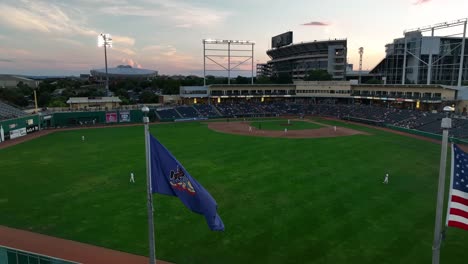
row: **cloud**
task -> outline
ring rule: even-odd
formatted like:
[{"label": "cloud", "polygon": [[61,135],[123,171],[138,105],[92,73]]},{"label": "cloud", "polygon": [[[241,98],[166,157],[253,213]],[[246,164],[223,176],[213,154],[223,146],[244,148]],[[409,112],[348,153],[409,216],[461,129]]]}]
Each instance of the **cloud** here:
[{"label": "cloud", "polygon": [[113,45],[118,46],[134,46],[135,42],[135,39],[130,37],[115,35],[112,36],[113,41]]},{"label": "cloud", "polygon": [[0,58],[0,62],[14,62],[14,61],[10,59]]},{"label": "cloud", "polygon": [[171,45],[150,45],[152,46],[147,46],[142,49],[142,52],[146,54],[146,55],[167,56],[172,56],[176,54],[177,53],[177,49]]},{"label": "cloud", "polygon": [[200,61],[193,56],[188,54],[183,53],[178,51],[177,48],[171,45],[150,45],[152,46],[147,46],[141,49],[140,55],[144,57],[144,60],[149,61],[144,65],[148,64],[157,69],[160,68],[170,72],[180,72],[186,70],[196,70],[200,68]]},{"label": "cloud", "polygon": [[174,0],[170,1],[162,0],[146,0],[143,4],[131,3],[116,4],[111,6],[102,6],[99,10],[103,13],[118,16],[132,16],[158,18],[165,20],[179,28],[189,28],[197,26],[207,26],[216,25],[224,21],[230,14],[230,12],[204,7],[200,7],[195,5]]},{"label": "cloud", "polygon": [[8,54],[8,55],[13,57],[24,56],[29,56],[33,54],[30,51],[22,49],[15,48],[11,48],[3,47],[0,46],[0,54]]},{"label": "cloud", "polygon": [[18,1],[19,6],[12,6],[5,4],[0,4],[0,12],[7,15],[0,16],[0,21],[4,24],[19,30],[32,31],[37,31],[43,33],[54,33],[64,35],[71,35],[75,34],[87,36],[96,35],[97,32],[75,22],[82,20],[82,19],[68,15],[57,5],[45,3],[38,1],[21,0],[23,1]]},{"label": "cloud", "polygon": [[310,22],[302,24],[300,25],[307,26],[329,26],[330,24],[326,22],[317,21],[313,21],[311,22]]},{"label": "cloud", "polygon": [[132,59],[128,58],[124,58],[119,61],[125,65],[129,65],[134,68],[142,68],[141,64],[138,63]]},{"label": "cloud", "polygon": [[[41,33],[58,36],[58,38],[67,39],[66,37],[76,36],[75,35],[87,37],[97,37],[98,31],[89,27],[85,23],[86,20],[81,11],[72,7],[63,7],[50,3],[40,1],[20,0],[13,5],[8,5],[4,3],[0,4],[0,13],[9,15],[4,15],[0,16],[0,24],[2,24],[18,30],[29,31],[35,31]],[[135,44],[135,40],[130,37],[115,35],[114,40],[117,45],[132,46]]]},{"label": "cloud", "polygon": [[79,47],[84,46],[83,43],[80,42],[76,40],[65,38],[55,38],[54,40],[58,42],[64,43],[65,44],[71,46]]},{"label": "cloud", "polygon": [[[121,53],[131,56],[136,55],[136,51],[132,49],[128,48],[122,48],[114,46],[112,49],[113,50],[118,52]],[[110,52],[109,49],[108,52]]]},{"label": "cloud", "polygon": [[417,0],[417,1],[412,4],[414,5],[421,5],[429,2],[432,0]]}]

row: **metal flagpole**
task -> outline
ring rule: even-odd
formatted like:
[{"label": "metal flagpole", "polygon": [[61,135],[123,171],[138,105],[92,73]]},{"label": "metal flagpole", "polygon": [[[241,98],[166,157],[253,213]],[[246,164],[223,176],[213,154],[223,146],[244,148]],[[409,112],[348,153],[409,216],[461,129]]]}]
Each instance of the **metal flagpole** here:
[{"label": "metal flagpole", "polygon": [[[433,251],[432,258],[432,264],[438,264],[440,257],[440,248],[442,241],[441,242],[442,215],[444,198],[445,184],[446,161],[447,157],[448,131],[451,126],[451,117],[447,117],[442,119],[441,126],[443,130],[441,153],[440,166],[439,174],[438,191],[437,202],[435,224],[434,234],[434,238],[432,250]],[[445,106],[443,110],[449,112],[453,111],[453,107]]]},{"label": "metal flagpole", "polygon": [[144,116],[143,118],[145,135],[146,160],[147,184],[147,202],[148,222],[148,226],[149,250],[149,254],[150,264],[156,264],[155,245],[154,230],[153,207],[152,195],[151,184],[151,155],[149,137],[150,136],[149,131],[149,119],[148,115],[149,109],[146,105],[142,109]]}]

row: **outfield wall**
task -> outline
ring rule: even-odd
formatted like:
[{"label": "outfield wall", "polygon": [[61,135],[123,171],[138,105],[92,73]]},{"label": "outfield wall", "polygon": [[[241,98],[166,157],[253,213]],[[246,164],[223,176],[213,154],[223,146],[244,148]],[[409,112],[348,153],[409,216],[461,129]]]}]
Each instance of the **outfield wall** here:
[{"label": "outfield wall", "polygon": [[[5,140],[9,140],[10,137],[14,138],[26,135],[27,134],[39,131],[39,117],[36,115],[29,116],[12,119],[4,120],[0,121],[0,126],[3,128]],[[0,140],[1,142],[1,137]]]},{"label": "outfield wall", "polygon": [[[115,124],[134,123],[138,123],[142,122],[143,114],[140,110],[117,110],[113,111],[96,111],[74,112],[68,112],[54,113],[52,120],[50,123],[50,127],[59,127],[82,126],[86,126],[100,124],[106,124],[110,125]],[[47,125],[43,126],[47,128]]]},{"label": "outfield wall", "polygon": [[[405,132],[411,134],[417,135],[429,138],[438,140],[442,140],[442,135],[427,132],[411,129],[404,128],[387,124],[386,127],[395,130]],[[449,137],[449,142],[451,142],[459,144],[468,144],[468,140],[464,139],[461,139],[453,137]]]}]

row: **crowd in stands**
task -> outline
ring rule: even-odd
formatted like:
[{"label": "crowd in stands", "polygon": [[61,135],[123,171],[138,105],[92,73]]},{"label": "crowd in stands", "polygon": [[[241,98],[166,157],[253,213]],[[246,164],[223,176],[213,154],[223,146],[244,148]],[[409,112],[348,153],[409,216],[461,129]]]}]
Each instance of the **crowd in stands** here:
[{"label": "crowd in stands", "polygon": [[206,118],[213,117],[219,117],[220,115],[215,108],[211,105],[199,104],[194,105],[194,107],[197,110],[201,117],[208,117]]},{"label": "crowd in stands", "polygon": [[177,119],[182,118],[182,116],[172,108],[168,109],[164,109],[156,110],[156,113],[160,120],[161,119]]},{"label": "crowd in stands", "polygon": [[[227,102],[211,105],[197,104],[193,106],[181,106],[170,109],[156,111],[162,119],[192,118],[207,117],[213,118],[220,117],[227,118],[290,115],[302,116],[307,115],[324,116],[329,117],[362,121],[369,123],[382,125],[387,124],[409,129],[413,129],[437,134],[441,134],[441,119],[446,115],[443,113],[436,113],[405,109],[387,108],[378,106],[364,105],[328,104],[315,104],[283,102],[262,103],[254,102],[244,102],[232,103]],[[452,136],[463,138],[468,138],[468,119],[457,118],[453,118],[453,127],[450,132]]]}]

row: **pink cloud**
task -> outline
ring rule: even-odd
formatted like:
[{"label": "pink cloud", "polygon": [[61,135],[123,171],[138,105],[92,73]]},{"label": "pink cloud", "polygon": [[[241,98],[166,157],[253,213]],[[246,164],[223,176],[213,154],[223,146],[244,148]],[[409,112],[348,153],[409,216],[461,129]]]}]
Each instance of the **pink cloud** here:
[{"label": "pink cloud", "polygon": [[138,63],[132,59],[127,58],[123,58],[122,60],[121,58],[121,63],[126,64],[124,65],[128,65],[134,68],[142,68],[141,64]]},{"label": "pink cloud", "polygon": [[[307,26],[329,26],[330,24],[326,22],[317,21],[313,21],[311,22],[310,22],[302,24],[300,25]],[[425,1],[423,0],[418,0],[421,1]]]},{"label": "pink cloud", "polygon": [[419,5],[427,3],[431,1],[432,0],[417,0],[417,1],[412,4],[415,5]]}]

